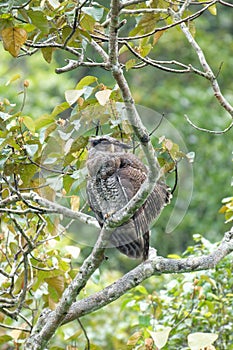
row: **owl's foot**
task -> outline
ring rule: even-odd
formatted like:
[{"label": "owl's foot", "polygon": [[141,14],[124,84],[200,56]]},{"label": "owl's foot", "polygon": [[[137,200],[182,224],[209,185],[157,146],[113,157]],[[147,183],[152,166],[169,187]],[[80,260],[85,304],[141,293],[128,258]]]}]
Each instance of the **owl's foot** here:
[{"label": "owl's foot", "polygon": [[112,216],[115,212],[116,211],[111,210],[113,211],[111,211],[104,215],[104,220],[106,220]]}]

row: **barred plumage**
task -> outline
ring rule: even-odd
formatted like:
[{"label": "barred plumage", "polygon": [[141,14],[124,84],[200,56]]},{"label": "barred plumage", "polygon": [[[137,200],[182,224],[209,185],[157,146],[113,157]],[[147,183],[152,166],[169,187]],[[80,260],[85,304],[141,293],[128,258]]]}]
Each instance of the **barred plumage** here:
[{"label": "barred plumage", "polygon": [[[91,138],[87,164],[89,175],[87,183],[87,194],[89,204],[101,226],[106,218],[126,205],[131,198],[135,195],[146,178],[147,174],[147,168],[134,154],[125,152],[126,149],[131,147],[109,136]],[[148,197],[146,201],[136,212],[130,220],[115,229],[111,236],[111,243],[124,254],[132,258],[143,258],[145,261],[148,257],[149,245],[149,225],[159,214],[162,209],[169,201],[171,196],[168,188],[164,182],[159,181],[152,192]]]}]

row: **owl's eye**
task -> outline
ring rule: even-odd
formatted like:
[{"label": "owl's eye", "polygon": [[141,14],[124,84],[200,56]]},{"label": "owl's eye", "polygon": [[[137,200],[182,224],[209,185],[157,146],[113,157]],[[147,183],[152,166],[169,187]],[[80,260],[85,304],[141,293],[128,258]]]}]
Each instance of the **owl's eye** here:
[{"label": "owl's eye", "polygon": [[94,147],[99,144],[99,140],[96,140],[92,141],[92,144]]},{"label": "owl's eye", "polygon": [[105,145],[107,145],[111,143],[107,140],[102,140],[101,143]]}]

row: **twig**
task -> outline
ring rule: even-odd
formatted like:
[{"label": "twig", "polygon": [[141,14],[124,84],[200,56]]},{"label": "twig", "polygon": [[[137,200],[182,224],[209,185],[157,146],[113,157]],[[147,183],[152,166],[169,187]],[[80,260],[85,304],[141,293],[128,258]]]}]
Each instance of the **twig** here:
[{"label": "twig", "polygon": [[223,130],[211,130],[203,128],[197,126],[191,121],[187,115],[184,115],[186,119],[187,122],[194,128],[200,131],[205,132],[212,134],[217,134],[215,135],[223,134],[230,130],[231,129],[233,125],[233,120],[228,127]]},{"label": "twig", "polygon": [[28,329],[17,327],[7,325],[0,323],[0,327],[3,328],[13,330],[18,330],[24,332],[30,333],[31,331],[32,330]]},{"label": "twig", "polygon": [[225,98],[222,94],[219,85],[215,76],[207,61],[203,52],[201,48],[193,37],[185,23],[180,23],[180,25],[181,29],[189,42],[195,51],[202,66],[205,73],[206,78],[210,81],[212,88],[214,92],[214,95],[221,106],[233,117],[233,108],[230,104]]},{"label": "twig", "polygon": [[75,32],[77,27],[77,23],[79,22],[80,10],[89,0],[86,0],[80,5],[78,1],[78,6],[76,6],[74,16],[74,20],[72,28],[72,30],[68,36],[67,37],[63,45],[64,45],[64,49],[65,48],[69,41],[71,39]]},{"label": "twig", "polygon": [[169,10],[168,9],[160,8],[142,8],[138,9],[124,9],[120,11],[120,14],[133,14],[150,13],[161,13],[168,14],[169,12]]},{"label": "twig", "polygon": [[[43,198],[36,193],[32,191],[28,193],[21,193],[19,197],[17,194],[15,194],[5,199],[0,202],[0,211],[7,212],[22,214],[33,212],[29,209],[21,210],[16,210],[5,208],[1,208],[2,206],[4,207],[9,204],[16,202],[22,199],[29,200],[33,201],[41,206],[37,213],[39,214],[42,212],[47,213],[62,214],[63,216],[71,218],[75,220],[79,220],[85,223],[99,228],[99,224],[95,218],[91,216],[78,211],[75,211]],[[36,213],[36,210],[32,211]]]},{"label": "twig", "polygon": [[156,28],[152,31],[151,32],[140,35],[129,37],[123,37],[119,38],[119,42],[124,41],[129,41],[141,39],[151,36],[160,31],[164,31],[168,29],[172,28],[182,23],[188,22],[197,18],[203,14],[208,8],[218,2],[220,0],[215,0],[210,3],[209,3],[198,11],[191,15],[184,18],[180,19],[173,23],[169,25],[164,26],[159,28]]},{"label": "twig", "polygon": [[227,1],[219,0],[219,3],[225,6],[232,7],[233,9],[233,4],[231,3],[225,2]]},{"label": "twig", "polygon": [[87,341],[86,345],[85,350],[90,350],[90,341],[86,330],[79,318],[77,320],[83,332],[86,339],[86,343]]}]

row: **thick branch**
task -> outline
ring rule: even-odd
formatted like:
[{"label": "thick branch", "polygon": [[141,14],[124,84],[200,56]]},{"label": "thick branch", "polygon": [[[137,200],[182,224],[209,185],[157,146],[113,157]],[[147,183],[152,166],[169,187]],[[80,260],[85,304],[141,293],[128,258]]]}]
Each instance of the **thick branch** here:
[{"label": "thick branch", "polygon": [[55,310],[49,313],[46,313],[46,317],[40,320],[39,325],[36,326],[31,337],[27,340],[24,350],[40,350],[44,349],[46,345],[63,321],[65,317],[68,312],[70,307],[75,301],[77,296],[84,287],[91,276],[94,272],[100,265],[104,258],[104,250],[108,243],[109,235],[111,234],[111,230],[109,230],[104,227],[101,231],[98,239],[91,253],[83,263],[78,273],[71,283],[64,292]]},{"label": "thick branch", "polygon": [[157,256],[144,262],[115,282],[101,291],[94,294],[73,304],[63,322],[64,324],[97,310],[109,304],[123,295],[128,291],[141,283],[146,279],[152,276],[156,275],[172,273],[181,273],[212,269],[226,256],[233,251],[233,228],[228,232],[226,232],[223,240],[216,250],[209,255],[199,256],[198,257],[192,256],[185,259],[169,259]]},{"label": "thick branch", "polygon": [[144,203],[147,197],[153,189],[160,175],[159,168],[153,147],[150,142],[150,138],[148,133],[139,116],[127,82],[125,78],[118,59],[118,37],[119,23],[118,21],[120,9],[120,4],[118,0],[111,0],[111,11],[109,33],[109,54],[110,68],[115,79],[121,91],[125,106],[128,120],[140,142],[148,163],[149,169],[147,180],[143,184],[138,192],[125,207],[120,210],[114,215],[110,219],[108,223],[110,226],[119,223],[119,221],[126,221],[135,212],[136,208]]}]

